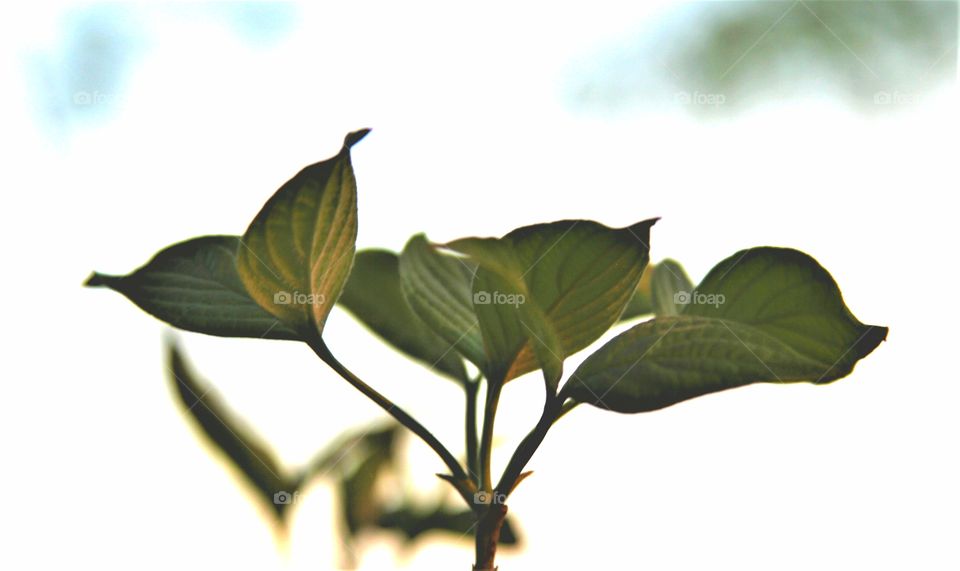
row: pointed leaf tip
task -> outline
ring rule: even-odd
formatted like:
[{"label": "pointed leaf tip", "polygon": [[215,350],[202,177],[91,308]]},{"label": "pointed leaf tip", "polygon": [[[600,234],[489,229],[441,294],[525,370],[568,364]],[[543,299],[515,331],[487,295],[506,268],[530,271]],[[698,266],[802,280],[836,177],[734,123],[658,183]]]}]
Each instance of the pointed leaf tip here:
[{"label": "pointed leaf tip", "polygon": [[237,253],[236,268],[243,288],[260,307],[302,337],[320,334],[334,304],[340,296],[354,261],[357,230],[357,187],[348,146],[364,134],[358,132],[347,136],[344,146],[336,156],[306,167],[283,185],[266,203],[250,224],[240,241],[243,246]]},{"label": "pointed leaf tip", "polygon": [[85,287],[97,287],[105,285],[108,277],[104,275],[97,272],[92,272],[88,278],[81,284]]},{"label": "pointed leaf tip", "polygon": [[93,272],[84,284],[88,287],[107,287],[125,296],[146,312],[177,328],[216,336],[261,338],[294,340],[301,338],[294,330],[279,323],[277,319],[253,300],[242,283],[236,267],[236,260],[240,242],[239,236],[199,236],[167,247],[159,252],[144,265],[130,274],[122,276],[109,275]]},{"label": "pointed leaf tip", "polygon": [[354,145],[363,139],[372,129],[365,128],[350,133],[345,137],[344,142],[344,147],[349,149]]},{"label": "pointed leaf tip", "polygon": [[485,351],[484,374],[490,383],[501,383],[542,368],[547,385],[555,390],[562,375],[562,360],[591,344],[617,321],[637,286],[649,257],[650,221],[643,221],[624,228],[611,228],[591,220],[562,220],[518,228],[499,238],[466,238],[447,243],[446,247],[466,256],[479,267],[471,283],[471,305],[476,315]]}]

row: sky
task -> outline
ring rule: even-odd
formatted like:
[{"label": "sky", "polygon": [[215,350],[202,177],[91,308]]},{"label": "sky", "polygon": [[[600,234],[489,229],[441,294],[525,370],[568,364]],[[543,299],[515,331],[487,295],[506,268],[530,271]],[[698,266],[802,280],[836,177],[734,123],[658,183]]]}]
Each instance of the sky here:
[{"label": "sky", "polygon": [[[115,294],[80,287],[91,270],[124,274],[170,243],[201,234],[240,233],[270,194],[302,166],[334,154],[346,132],[369,126],[374,131],[352,151],[359,189],[359,246],[399,250],[410,235],[425,231],[432,240],[500,235],[519,225],[585,217],[616,227],[660,215],[652,237],[651,259],[675,258],[697,282],[716,263],[746,246],[771,245],[803,249],[831,271],[853,313],[864,323],[890,326],[889,338],[847,378],[829,386],[754,386],[701,398],[650,414],[622,415],[581,407],[559,422],[530,464],[535,473],[510,500],[527,546],[500,554],[501,568],[798,569],[956,569],[960,505],[954,342],[955,227],[957,95],[954,50],[916,64],[946,74],[948,82],[896,86],[867,112],[833,96],[829,86],[723,113],[723,95],[665,81],[657,104],[604,111],[579,105],[569,96],[591,70],[621,69],[604,58],[672,13],[673,3],[602,3],[586,8],[493,3],[481,9],[427,3],[263,5],[244,4],[34,5],[0,25],[5,223],[0,228],[7,268],[4,388],[0,403],[6,490],[0,568],[45,569],[94,565],[101,569],[152,568],[321,569],[336,566],[341,548],[330,532],[335,494],[321,481],[302,496],[289,541],[280,547],[244,486],[197,440],[167,388],[161,348],[165,327]],[[303,462],[341,430],[381,417],[379,411],[296,343],[213,338],[184,332],[178,336],[199,370],[291,466]],[[393,352],[337,309],[325,335],[339,359],[414,414],[457,451],[460,442],[459,389]],[[361,569],[467,567],[471,543],[434,535],[406,550],[384,533],[360,544]],[[495,461],[500,466],[538,417],[543,389],[533,375],[509,383],[501,400]],[[436,497],[440,464],[420,442],[409,442],[411,486],[396,493]],[[849,43],[840,52],[870,68],[873,54]],[[756,65],[748,49],[735,65]],[[571,371],[590,349],[567,361]]]}]

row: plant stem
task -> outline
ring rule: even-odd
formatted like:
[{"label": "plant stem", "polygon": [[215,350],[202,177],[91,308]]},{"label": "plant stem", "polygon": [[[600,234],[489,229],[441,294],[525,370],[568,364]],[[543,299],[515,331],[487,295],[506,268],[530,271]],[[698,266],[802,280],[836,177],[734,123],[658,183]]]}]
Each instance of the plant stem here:
[{"label": "plant stem", "polygon": [[477,418],[477,396],[480,378],[479,376],[471,382],[464,384],[466,403],[465,437],[466,441],[467,470],[471,479],[475,484],[479,484],[478,449]]},{"label": "plant stem", "polygon": [[523,439],[514,452],[502,476],[495,489],[496,491],[505,495],[509,495],[515,486],[522,471],[542,442],[553,423],[561,416],[563,408],[561,399],[553,395],[548,389],[545,399],[543,412],[539,421],[532,431]]},{"label": "plant stem", "polygon": [[320,336],[307,337],[307,343],[319,357],[344,379],[388,413],[402,425],[409,429],[418,436],[429,446],[434,450],[447,466],[454,478],[464,480],[468,478],[461,465],[449,451],[434,435],[415,419],[387,398],[368,385],[339,362],[333,355]]},{"label": "plant stem", "polygon": [[581,403],[577,401],[567,400],[562,406],[554,422],[565,416],[568,413],[578,406]]},{"label": "plant stem", "polygon": [[480,448],[480,466],[482,474],[480,489],[488,492],[492,491],[492,476],[491,463],[493,434],[495,418],[503,380],[488,379],[484,411],[484,418]]},{"label": "plant stem", "polygon": [[492,503],[480,517],[477,524],[476,539],[476,556],[473,571],[495,571],[495,558],[501,530],[507,515],[507,506],[499,503]]}]

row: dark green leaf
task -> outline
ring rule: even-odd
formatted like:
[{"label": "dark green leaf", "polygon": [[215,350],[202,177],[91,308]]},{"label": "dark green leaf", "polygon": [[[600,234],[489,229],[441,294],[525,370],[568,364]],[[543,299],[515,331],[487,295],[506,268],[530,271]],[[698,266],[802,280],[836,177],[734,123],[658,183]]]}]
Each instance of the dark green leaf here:
[{"label": "dark green leaf", "polygon": [[96,273],[86,282],[87,286],[106,286],[124,295],[148,313],[180,329],[221,336],[284,339],[298,339],[297,334],[252,300],[240,279],[236,267],[236,257],[240,239],[235,236],[204,236],[173,245],[158,253],[145,265],[127,276],[110,276]]},{"label": "dark green leaf", "polygon": [[693,284],[680,264],[672,260],[668,259],[663,261],[654,268],[651,280],[651,295],[654,312],[657,316],[677,316],[688,302],[693,290]]},{"label": "dark green leaf", "polygon": [[306,335],[322,334],[324,324],[348,277],[353,261],[357,229],[356,184],[350,158],[350,147],[365,135],[367,131],[358,131],[347,136],[340,152],[334,157],[307,167],[282,186],[267,202],[244,234],[237,264],[240,277],[251,296],[258,304],[293,329]]},{"label": "dark green leaf", "polygon": [[401,292],[398,255],[384,250],[366,250],[357,252],[352,270],[339,302],[358,319],[387,342],[406,354],[454,380],[468,382],[463,362],[457,351],[425,325],[410,308]]},{"label": "dark green leaf", "polygon": [[169,342],[167,347],[171,382],[185,411],[201,432],[236,468],[276,517],[279,524],[284,522],[283,515],[296,497],[298,484],[295,479],[286,477],[271,451],[242,423],[237,420],[234,415],[211,390],[209,386],[197,378],[175,343]]},{"label": "dark green leaf", "polygon": [[482,369],[485,361],[482,337],[473,308],[471,286],[475,265],[465,260],[437,252],[421,233],[411,238],[400,255],[399,270],[403,295],[415,314],[435,333],[467,359]]},{"label": "dark green leaf", "polygon": [[450,248],[468,255],[480,265],[473,283],[474,309],[478,317],[488,360],[485,375],[493,382],[506,381],[542,367],[547,381],[555,387],[562,372],[562,360],[596,340],[619,318],[635,290],[648,260],[650,228],[656,220],[648,220],[623,229],[612,229],[592,221],[569,220],[518,228],[500,239],[466,238],[449,243]]},{"label": "dark green leaf", "polygon": [[696,289],[679,316],[659,318],[637,325],[615,338],[583,362],[562,392],[579,401],[621,412],[643,412],[661,408],[698,396],[756,382],[798,382],[827,383],[848,375],[858,361],[873,351],[886,336],[887,328],[862,324],[850,313],[833,278],[813,258],[797,250],[763,247],[739,252],[716,266]]}]

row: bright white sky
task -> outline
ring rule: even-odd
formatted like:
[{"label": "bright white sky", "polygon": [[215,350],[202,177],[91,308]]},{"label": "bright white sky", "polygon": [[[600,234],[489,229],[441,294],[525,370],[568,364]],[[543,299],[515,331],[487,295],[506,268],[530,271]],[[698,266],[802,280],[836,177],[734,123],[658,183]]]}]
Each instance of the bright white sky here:
[{"label": "bright white sky", "polygon": [[[960,506],[956,358],[955,251],[957,91],[953,84],[898,112],[866,116],[824,99],[788,101],[705,123],[679,109],[597,116],[573,111],[562,94],[571,66],[642,23],[658,5],[525,8],[505,3],[464,10],[445,5],[340,3],[303,9],[279,41],[253,43],[211,15],[175,7],[133,9],[141,49],[133,67],[113,113],[50,127],[28,75],[30,61],[57,52],[66,21],[62,7],[36,6],[0,24],[5,209],[6,327],[0,421],[4,452],[0,568],[322,569],[336,565],[339,547],[331,539],[333,491],[321,482],[303,498],[285,556],[242,486],[199,445],[168,392],[160,353],[163,326],[114,294],[79,287],[91,269],[124,274],[173,241],[201,234],[240,233],[276,187],[304,165],[335,153],[345,132],[371,126],[375,131],[353,150],[360,191],[360,247],[400,248],[409,235],[423,230],[436,240],[501,233],[521,225],[564,218],[591,218],[616,227],[657,215],[652,258],[676,257],[696,281],[714,264],[742,247],[766,244],[802,248],[831,270],[853,312],[864,322],[891,326],[890,338],[848,378],[830,386],[755,386],[692,401],[654,414],[627,416],[582,408],[559,423],[530,465],[536,472],[510,500],[528,547],[500,555],[501,568],[763,569],[956,569]],[[292,465],[303,461],[340,430],[379,417],[379,412],[297,344],[218,339],[184,333],[181,338],[198,367]],[[394,354],[339,311],[328,324],[328,341],[343,362],[419,417],[452,448],[461,446],[460,396],[456,388]],[[468,568],[473,546],[437,536],[400,555],[389,536],[366,542],[362,568]],[[533,376],[508,385],[498,421],[498,466],[537,419],[542,389]],[[420,442],[411,444],[415,488],[400,493],[435,495],[440,464]]]}]

